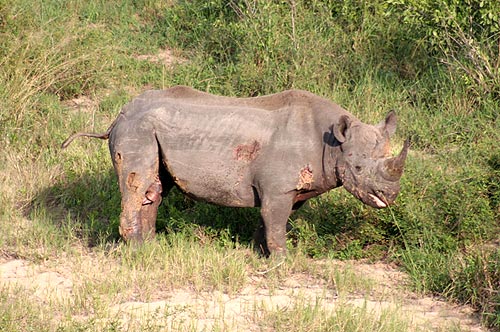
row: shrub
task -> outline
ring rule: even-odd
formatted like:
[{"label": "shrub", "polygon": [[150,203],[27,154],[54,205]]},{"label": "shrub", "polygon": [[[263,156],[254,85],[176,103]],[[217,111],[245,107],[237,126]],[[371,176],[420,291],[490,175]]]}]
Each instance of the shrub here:
[{"label": "shrub", "polygon": [[498,45],[500,30],[500,2],[493,0],[470,0],[466,1],[446,0],[433,1],[415,0],[391,0],[388,12],[392,14],[396,12],[401,19],[402,23],[406,24],[413,32],[409,35],[418,43],[425,43],[436,54],[438,58],[450,67],[452,71],[457,73],[456,78],[464,81],[472,91],[479,95],[485,92],[497,95],[500,93],[500,67],[498,62],[499,52]]}]

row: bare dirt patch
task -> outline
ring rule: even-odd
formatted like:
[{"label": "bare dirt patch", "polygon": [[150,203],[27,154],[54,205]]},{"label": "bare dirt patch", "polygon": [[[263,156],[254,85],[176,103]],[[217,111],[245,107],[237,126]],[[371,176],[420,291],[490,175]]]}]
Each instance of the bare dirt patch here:
[{"label": "bare dirt patch", "polygon": [[[374,283],[368,292],[340,292],[335,287],[325,285],[324,281],[305,273],[293,273],[276,287],[266,287],[266,276],[255,274],[249,277],[247,285],[235,294],[228,294],[219,291],[203,292],[182,288],[159,292],[150,302],[123,299],[109,307],[109,317],[120,321],[121,327],[132,329],[145,319],[149,319],[154,326],[169,329],[187,328],[199,331],[221,328],[230,331],[252,331],[263,330],[256,323],[263,311],[286,311],[298,302],[321,306],[322,310],[333,311],[339,306],[346,305],[365,308],[377,316],[389,311],[396,311],[409,322],[417,331],[443,331],[450,327],[463,331],[482,332],[488,331],[481,326],[477,318],[469,307],[456,305],[431,297],[421,297],[408,291],[405,286],[406,278],[405,274],[386,264],[373,264],[334,262],[335,268],[342,269],[349,265],[355,275],[369,277]],[[74,299],[73,288],[85,281],[86,276],[71,274],[71,268],[59,262],[50,266],[36,265],[20,259],[2,259],[0,263],[0,288],[21,287],[32,292],[34,299],[44,302],[54,301],[54,298],[70,304]]]},{"label": "bare dirt patch", "polygon": [[91,113],[96,111],[98,107],[98,102],[94,100],[87,96],[82,95],[82,96],[77,97],[69,100],[64,103],[66,106],[73,110],[82,112],[87,113]]},{"label": "bare dirt patch", "polygon": [[167,48],[159,50],[157,54],[149,54],[137,55],[135,58],[138,60],[147,61],[163,65],[168,68],[172,67],[176,64],[178,64],[186,62],[186,59],[184,59],[175,55],[173,50]]},{"label": "bare dirt patch", "polygon": [[73,284],[72,280],[69,276],[57,271],[46,270],[41,266],[33,265],[26,261],[19,259],[15,259],[0,263],[0,287],[11,286],[24,288],[31,291],[34,297],[41,301],[46,301],[54,298],[61,299],[70,297]]}]

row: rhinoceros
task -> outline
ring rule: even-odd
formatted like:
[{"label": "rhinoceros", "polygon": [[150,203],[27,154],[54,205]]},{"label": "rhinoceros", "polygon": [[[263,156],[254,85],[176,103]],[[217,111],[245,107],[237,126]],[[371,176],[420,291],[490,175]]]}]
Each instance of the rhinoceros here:
[{"label": "rhinoceros", "polygon": [[174,185],[190,198],[230,207],[261,207],[261,224],[256,233],[256,245],[264,255],[286,253],[286,229],[289,216],[307,200],[341,186],[364,203],[375,208],[384,208],[394,202],[400,190],[400,181],[409,147],[409,140],[405,142],[402,151],[395,157],[390,156],[389,137],[396,131],[396,114],[391,110],[384,120],[376,125],[365,124],[337,104],[306,91],[290,90],[270,95],[246,98],[224,97],[203,92],[184,86],[178,86],[167,89],[144,92],[125,106],[106,132],[101,134],[77,133],[71,136],[61,146],[66,148],[74,138],[81,136],[109,139],[109,147],[121,194],[120,234],[125,241],[140,242],[154,237],[158,205]]}]

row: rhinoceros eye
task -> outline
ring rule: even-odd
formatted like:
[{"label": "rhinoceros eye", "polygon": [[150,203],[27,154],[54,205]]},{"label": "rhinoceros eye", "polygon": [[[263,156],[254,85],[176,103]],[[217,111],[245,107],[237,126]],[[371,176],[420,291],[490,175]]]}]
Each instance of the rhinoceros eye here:
[{"label": "rhinoceros eye", "polygon": [[356,172],[360,173],[362,171],[362,167],[360,166],[355,166],[355,168]]}]

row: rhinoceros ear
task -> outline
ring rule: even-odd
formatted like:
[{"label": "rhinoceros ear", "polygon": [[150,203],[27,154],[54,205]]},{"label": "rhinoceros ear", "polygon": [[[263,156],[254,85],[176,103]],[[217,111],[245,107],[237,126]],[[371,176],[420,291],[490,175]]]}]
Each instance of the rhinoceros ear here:
[{"label": "rhinoceros ear", "polygon": [[339,122],[335,125],[333,127],[333,131],[334,135],[338,142],[343,143],[345,142],[346,138],[346,132],[349,127],[350,127],[351,123],[350,119],[345,115],[344,115],[340,117]]},{"label": "rhinoceros ear", "polygon": [[391,136],[395,133],[397,125],[397,118],[396,114],[394,110],[391,110],[387,115],[385,119],[386,120],[381,121],[376,127],[380,129],[383,132],[387,132],[389,136]]}]

